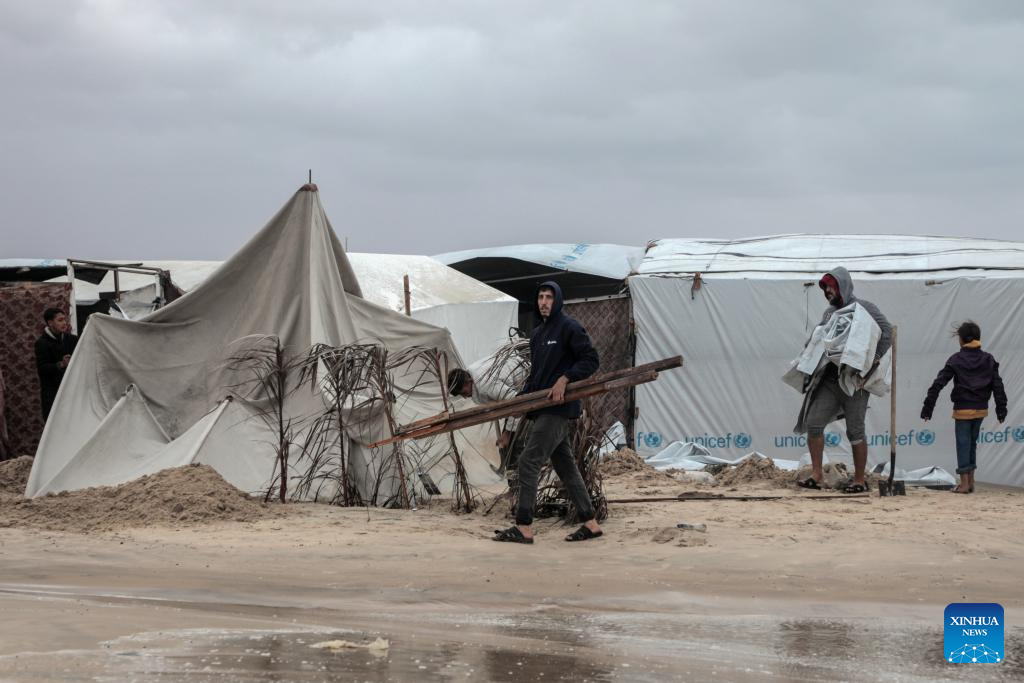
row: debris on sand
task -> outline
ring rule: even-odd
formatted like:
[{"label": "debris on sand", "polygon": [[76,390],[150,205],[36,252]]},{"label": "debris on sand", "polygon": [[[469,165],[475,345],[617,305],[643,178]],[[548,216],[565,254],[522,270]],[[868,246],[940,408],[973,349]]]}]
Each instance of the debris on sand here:
[{"label": "debris on sand", "polygon": [[350,649],[365,649],[373,653],[381,653],[385,652],[390,648],[390,644],[388,640],[378,637],[373,642],[367,643],[357,643],[343,639],[319,642],[310,645],[311,648],[320,649],[327,649],[332,651],[336,651]]},{"label": "debris on sand", "polygon": [[623,448],[605,455],[601,460],[599,466],[600,473],[604,477],[615,476],[631,472],[654,471],[653,467],[634,451],[629,448]]},{"label": "debris on sand", "polygon": [[670,527],[666,527],[658,530],[652,535],[650,540],[655,543],[662,544],[674,543],[679,547],[693,547],[707,545],[708,541],[706,533],[696,533],[692,530],[688,530]]},{"label": "debris on sand", "polygon": [[114,487],[98,487],[69,492],[63,492],[30,499],[5,493],[0,508],[0,527],[25,526],[50,530],[80,532],[117,530],[135,527],[164,526],[191,526],[223,521],[250,521],[284,514],[283,510],[262,504],[228,483],[217,472],[207,465],[195,464],[166,470]]},{"label": "debris on sand", "polygon": [[771,458],[748,457],[735,466],[727,467],[716,476],[716,486],[734,487],[739,485],[762,482],[780,486],[787,486],[791,480],[795,480],[794,473],[779,469]]},{"label": "debris on sand", "polygon": [[20,495],[24,493],[32,466],[33,460],[32,456],[21,456],[0,463],[0,493],[6,493]]},{"label": "debris on sand", "polygon": [[678,481],[701,486],[711,486],[715,485],[716,481],[715,477],[709,472],[701,470],[692,471],[675,468],[671,468],[664,471]]}]

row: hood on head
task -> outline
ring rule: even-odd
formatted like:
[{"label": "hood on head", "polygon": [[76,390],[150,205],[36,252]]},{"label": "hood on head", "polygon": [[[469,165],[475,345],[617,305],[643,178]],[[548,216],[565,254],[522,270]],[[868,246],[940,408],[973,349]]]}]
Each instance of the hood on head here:
[{"label": "hood on head", "polygon": [[551,281],[545,281],[538,286],[534,296],[535,312],[540,315],[539,309],[536,302],[541,289],[546,288],[552,289],[554,293],[554,303],[552,308],[551,317],[555,317],[561,312],[563,305],[563,293],[558,283]]},{"label": "hood on head", "polygon": [[[853,281],[848,271],[843,267],[837,267],[825,274],[836,281],[844,306],[848,305],[854,301],[853,290]],[[818,283],[820,288],[824,291],[825,276]]]}]

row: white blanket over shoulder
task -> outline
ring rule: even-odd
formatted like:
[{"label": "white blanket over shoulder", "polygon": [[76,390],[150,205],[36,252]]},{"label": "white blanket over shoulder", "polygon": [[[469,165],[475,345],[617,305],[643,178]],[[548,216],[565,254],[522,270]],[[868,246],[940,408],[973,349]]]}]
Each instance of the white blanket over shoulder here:
[{"label": "white blanket over shoulder", "polygon": [[[830,362],[839,367],[839,385],[850,396],[857,390],[859,378],[871,368],[881,331],[876,322],[864,307],[856,303],[836,311],[824,324],[816,327],[801,354],[792,362],[789,371],[783,376],[782,381],[803,392],[809,378]],[[889,392],[891,384],[891,351],[887,351],[879,360],[879,365],[862,387],[874,395],[882,396]]]}]

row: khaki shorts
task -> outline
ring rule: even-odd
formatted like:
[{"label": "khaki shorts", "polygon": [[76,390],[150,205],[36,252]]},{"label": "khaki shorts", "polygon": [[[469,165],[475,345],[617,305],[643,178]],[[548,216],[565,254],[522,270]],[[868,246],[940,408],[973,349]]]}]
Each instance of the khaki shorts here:
[{"label": "khaki shorts", "polygon": [[851,445],[865,441],[865,419],[869,394],[866,390],[857,390],[853,396],[847,396],[839,386],[837,377],[826,377],[817,387],[806,412],[805,421],[808,437],[822,437],[828,424],[840,418],[845,418],[847,437]]}]

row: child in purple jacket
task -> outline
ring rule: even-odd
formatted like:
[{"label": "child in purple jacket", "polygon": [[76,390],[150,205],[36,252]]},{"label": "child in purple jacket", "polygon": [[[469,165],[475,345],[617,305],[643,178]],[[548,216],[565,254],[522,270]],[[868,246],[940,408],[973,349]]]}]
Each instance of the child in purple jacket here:
[{"label": "child in purple jacket", "polygon": [[981,350],[980,327],[972,321],[966,321],[955,331],[961,346],[960,351],[949,358],[928,391],[921,413],[921,418],[927,421],[931,418],[938,395],[952,378],[954,385],[951,395],[953,401],[957,458],[960,483],[952,492],[965,494],[974,492],[974,476],[977,465],[977,443],[983,418],[987,416],[989,398],[994,395],[997,419],[1001,424],[1007,417],[1007,399],[998,370],[999,365],[992,355]]}]

